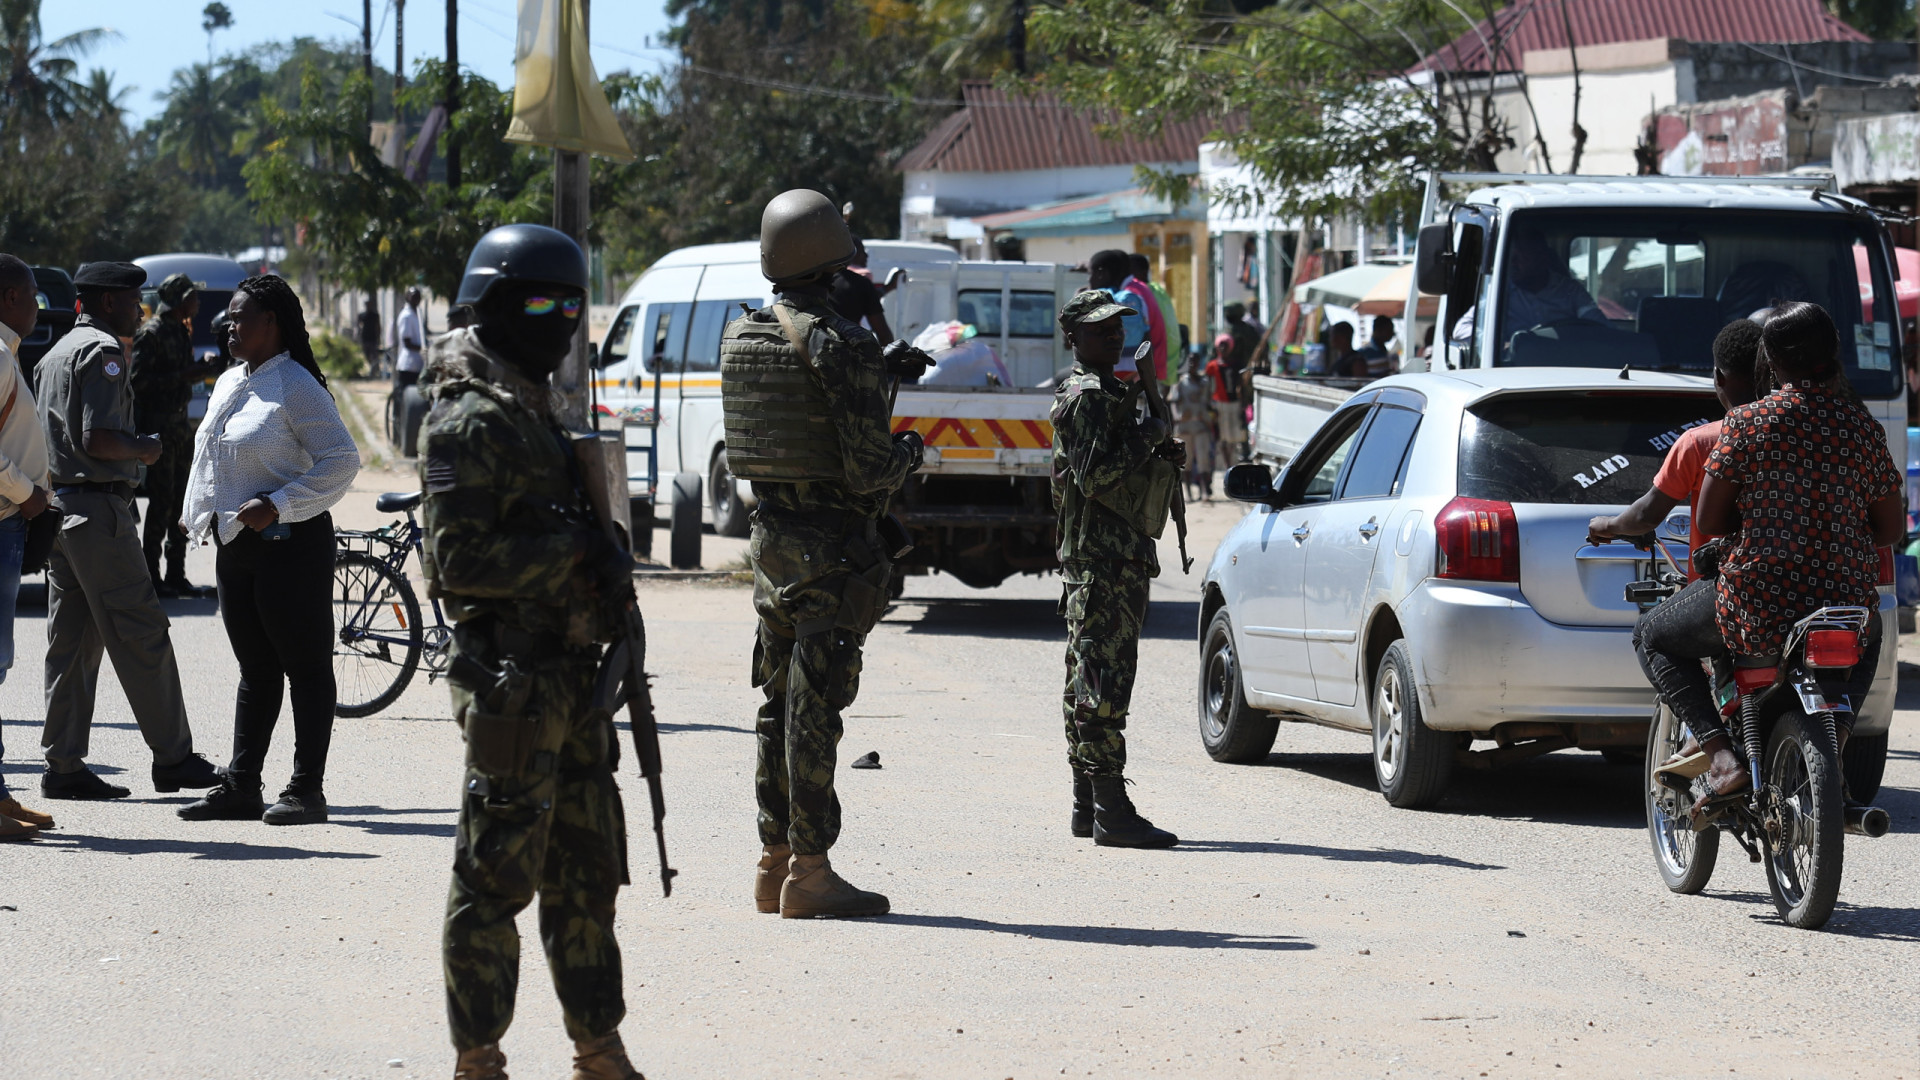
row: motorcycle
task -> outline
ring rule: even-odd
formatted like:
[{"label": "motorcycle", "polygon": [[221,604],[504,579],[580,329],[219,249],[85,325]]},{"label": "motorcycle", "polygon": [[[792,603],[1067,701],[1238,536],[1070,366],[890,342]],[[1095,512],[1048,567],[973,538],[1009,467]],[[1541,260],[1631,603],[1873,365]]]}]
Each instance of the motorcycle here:
[{"label": "motorcycle", "polygon": [[[1848,678],[1869,644],[1868,628],[1874,613],[1858,605],[1821,608],[1794,624],[1779,657],[1719,657],[1707,661],[1714,698],[1738,751],[1745,758],[1751,784],[1746,790],[1710,800],[1696,812],[1694,804],[1709,793],[1704,777],[1688,779],[1660,771],[1691,734],[1668,706],[1658,703],[1649,729],[1645,778],[1648,829],[1658,871],[1671,891],[1693,895],[1705,888],[1715,869],[1721,835],[1731,835],[1753,862],[1763,862],[1772,899],[1783,921],[1800,929],[1817,929],[1827,922],[1837,901],[1844,855],[1844,834],[1882,837],[1890,825],[1885,810],[1846,801],[1837,733],[1852,713]],[[1688,581],[1659,536],[1649,535],[1632,539],[1637,547],[1658,549],[1667,567],[1653,578],[1629,583],[1625,598],[1646,611],[1676,594]]]}]

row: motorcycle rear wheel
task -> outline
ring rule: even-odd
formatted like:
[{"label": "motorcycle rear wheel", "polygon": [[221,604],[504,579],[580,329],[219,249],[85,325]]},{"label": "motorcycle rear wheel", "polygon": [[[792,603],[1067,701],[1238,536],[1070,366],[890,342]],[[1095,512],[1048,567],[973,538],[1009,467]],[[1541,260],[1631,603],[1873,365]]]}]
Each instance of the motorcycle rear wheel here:
[{"label": "motorcycle rear wheel", "polygon": [[1655,776],[1655,769],[1674,754],[1684,740],[1684,729],[1678,717],[1664,703],[1657,705],[1650,726],[1643,771],[1648,830],[1656,866],[1668,888],[1677,893],[1690,895],[1700,893],[1710,881],[1716,865],[1721,832],[1715,827],[1698,833],[1691,830],[1688,811],[1691,795],[1664,787]]},{"label": "motorcycle rear wheel", "polygon": [[1844,812],[1839,767],[1822,721],[1795,710],[1788,711],[1775,725],[1763,763],[1765,786],[1764,821],[1780,823],[1778,837],[1766,836],[1766,872],[1772,898],[1784,922],[1799,929],[1818,929],[1829,920],[1836,902],[1842,874],[1844,847]]}]

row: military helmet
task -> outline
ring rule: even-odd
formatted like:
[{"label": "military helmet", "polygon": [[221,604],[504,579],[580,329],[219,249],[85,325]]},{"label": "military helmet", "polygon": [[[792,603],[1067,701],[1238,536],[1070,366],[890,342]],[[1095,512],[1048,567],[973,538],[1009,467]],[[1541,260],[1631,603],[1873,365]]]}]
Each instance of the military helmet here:
[{"label": "military helmet", "polygon": [[478,304],[497,282],[530,281],[571,287],[586,292],[589,282],[587,262],[579,246],[566,234],[550,227],[533,224],[514,224],[495,228],[481,238],[471,252],[455,300],[455,304]]},{"label": "military helmet", "polygon": [[807,189],[794,189],[778,195],[768,203],[763,213],[760,237],[760,256],[763,276],[774,282],[790,281],[846,266],[854,256],[856,247],[854,239],[839,211],[824,194]]}]

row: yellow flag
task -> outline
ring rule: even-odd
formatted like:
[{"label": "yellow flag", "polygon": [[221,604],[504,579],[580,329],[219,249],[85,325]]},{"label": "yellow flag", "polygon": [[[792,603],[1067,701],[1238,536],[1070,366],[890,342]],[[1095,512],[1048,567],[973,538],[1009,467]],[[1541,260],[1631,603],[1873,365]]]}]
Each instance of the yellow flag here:
[{"label": "yellow flag", "polygon": [[513,115],[505,141],[601,155],[625,162],[635,158],[598,80],[589,53],[587,31],[580,0],[519,0]]}]

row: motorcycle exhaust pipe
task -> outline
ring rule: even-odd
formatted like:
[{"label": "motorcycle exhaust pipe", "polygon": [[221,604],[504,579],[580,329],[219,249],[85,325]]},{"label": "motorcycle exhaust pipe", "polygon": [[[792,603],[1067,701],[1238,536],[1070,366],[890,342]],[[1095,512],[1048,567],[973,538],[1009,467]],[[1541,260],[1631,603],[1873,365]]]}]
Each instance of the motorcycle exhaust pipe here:
[{"label": "motorcycle exhaust pipe", "polygon": [[1886,811],[1880,808],[1871,806],[1846,806],[1845,811],[1845,819],[1846,833],[1876,838],[1886,835],[1890,827],[1890,818]]}]

